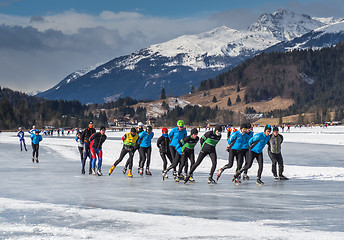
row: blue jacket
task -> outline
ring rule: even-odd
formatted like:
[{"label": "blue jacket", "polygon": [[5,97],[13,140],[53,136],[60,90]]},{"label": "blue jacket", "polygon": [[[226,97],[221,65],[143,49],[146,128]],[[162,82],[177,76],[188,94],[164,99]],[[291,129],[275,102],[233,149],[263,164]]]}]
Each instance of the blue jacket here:
[{"label": "blue jacket", "polygon": [[256,153],[261,153],[263,149],[270,139],[270,136],[265,136],[264,132],[260,132],[262,133],[255,134],[249,141],[250,150]]},{"label": "blue jacket", "polygon": [[240,150],[242,149],[243,141],[243,136],[241,132],[239,131],[237,131],[231,134],[229,140],[228,138],[228,143],[230,147],[230,149],[236,150]]},{"label": "blue jacket", "polygon": [[34,133],[32,134],[31,135],[31,139],[33,144],[39,144],[40,141],[42,141],[42,136],[41,135],[37,135]]},{"label": "blue jacket", "polygon": [[152,133],[148,135],[149,134],[145,131],[144,131],[140,133],[139,134],[138,142],[142,142],[140,143],[140,147],[150,147],[151,145],[151,141],[154,136],[154,135],[153,131]]},{"label": "blue jacket", "polygon": [[184,127],[182,131],[179,131],[178,129],[178,127],[173,128],[170,132],[169,135],[168,134],[170,141],[171,139],[170,146],[172,146],[176,148],[177,148],[179,144],[180,143],[178,142],[187,136],[187,132]]},{"label": "blue jacket", "polygon": [[249,143],[248,143],[251,138],[252,138],[254,134],[252,130],[249,134],[245,133],[243,136],[243,142],[242,149],[248,149],[249,147]]}]

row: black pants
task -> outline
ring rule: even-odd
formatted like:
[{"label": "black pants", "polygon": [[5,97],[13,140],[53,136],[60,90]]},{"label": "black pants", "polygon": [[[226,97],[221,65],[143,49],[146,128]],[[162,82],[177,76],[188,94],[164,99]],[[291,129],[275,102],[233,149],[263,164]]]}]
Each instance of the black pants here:
[{"label": "black pants", "polygon": [[263,170],[263,155],[262,153],[258,153],[251,151],[249,151],[248,154],[247,163],[246,161],[245,166],[238,171],[237,170],[237,175],[240,175],[243,171],[248,170],[252,166],[254,158],[255,159],[257,159],[258,165],[258,167],[257,178],[261,179],[261,175]]},{"label": "black pants", "polygon": [[135,151],[133,147],[128,147],[124,146],[121,151],[120,155],[117,161],[116,160],[114,164],[113,164],[115,167],[122,161],[126,154],[129,154],[129,158],[128,158],[127,162],[129,162],[128,165],[130,170],[132,170],[133,165],[133,161],[134,151]]},{"label": "black pants", "polygon": [[[130,157],[129,157],[126,162],[125,167],[126,170],[130,164]],[[139,149],[135,147],[133,151],[133,158],[135,153],[135,152]],[[141,155],[139,153],[139,164],[141,160]],[[132,160],[133,162],[133,159]]]},{"label": "black pants", "polygon": [[273,152],[268,151],[268,154],[272,162],[272,172],[274,176],[277,176],[277,168],[276,166],[278,162],[278,168],[279,172],[278,176],[281,176],[283,173],[284,169],[283,158],[281,153],[277,154],[271,153]]},{"label": "black pants", "polygon": [[175,169],[176,169],[176,167],[179,163],[180,165],[181,156],[176,150],[176,154],[174,158],[173,157],[173,161],[172,163],[166,170],[166,172],[170,171],[172,168]]},{"label": "black pants", "polygon": [[237,170],[238,170],[242,167],[243,161],[242,151],[240,150],[229,149],[229,151],[228,164],[222,167],[223,170],[228,169],[232,167],[234,162],[234,157],[236,157],[237,163]]},{"label": "black pants", "polygon": [[[176,147],[170,146],[170,151],[172,158],[172,164],[173,164],[175,156],[177,156],[177,154],[180,156],[177,152],[175,148]],[[176,171],[177,164],[174,168],[173,166],[173,170]],[[178,160],[178,162],[177,165],[179,162]]]},{"label": "black pants", "polygon": [[82,169],[86,168],[85,167],[87,157],[89,157],[90,160],[89,169],[93,168],[92,167],[92,159],[90,149],[90,143],[85,143],[84,146],[84,150],[82,164]]},{"label": "black pants", "polygon": [[32,142],[32,146],[33,152],[32,153],[32,157],[35,157],[35,155],[37,159],[38,158],[39,152],[39,144],[33,144]]},{"label": "black pants", "polygon": [[201,150],[196,162],[191,166],[190,173],[188,174],[192,175],[195,170],[200,164],[203,160],[205,156],[209,155],[210,158],[212,162],[212,165],[209,176],[210,175],[212,177],[215,171],[217,163],[217,156],[216,151],[209,152],[205,152],[202,150]]},{"label": "black pants", "polygon": [[140,160],[139,164],[140,168],[143,168],[146,161],[146,169],[149,169],[151,158],[151,146],[147,147],[140,147],[139,151],[140,155]]},{"label": "black pants", "polygon": [[22,152],[22,144],[24,147],[25,151],[27,151],[25,140],[20,140],[20,148]]},{"label": "black pants", "polygon": [[[242,149],[241,151],[242,153],[243,163],[245,163],[245,166],[248,158],[248,156],[249,150],[247,149]],[[241,165],[240,167],[238,166],[236,170],[237,171],[241,169],[242,167]],[[248,172],[247,168],[244,172],[246,175]]]},{"label": "black pants", "polygon": [[166,153],[160,152],[160,155],[163,162],[163,170],[166,170],[168,162],[167,161],[167,157],[172,165],[173,161],[170,151],[169,151]]},{"label": "black pants", "polygon": [[195,159],[194,152],[189,152],[191,153],[184,152],[181,157],[179,169],[178,174],[179,176],[181,173],[184,166],[184,171],[186,175],[188,172],[188,159],[189,159],[191,163],[190,167],[191,169],[191,166],[195,164]]},{"label": "black pants", "polygon": [[81,164],[83,161],[83,154],[84,150],[83,149],[85,148],[81,147],[78,147],[78,149],[80,154],[81,160]]}]

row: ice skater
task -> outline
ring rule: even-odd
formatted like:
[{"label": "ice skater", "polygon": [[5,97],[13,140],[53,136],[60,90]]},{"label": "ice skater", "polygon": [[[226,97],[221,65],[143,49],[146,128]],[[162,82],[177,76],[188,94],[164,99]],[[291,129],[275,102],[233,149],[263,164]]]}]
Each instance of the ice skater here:
[{"label": "ice skater", "polygon": [[152,128],[151,126],[147,126],[146,131],[144,131],[139,134],[139,138],[138,141],[140,142],[140,146],[139,150],[140,156],[139,168],[138,173],[141,175],[143,175],[143,170],[145,162],[146,164],[146,172],[145,170],[146,175],[152,175],[152,174],[149,169],[151,158],[151,152],[152,150],[151,145],[151,141],[154,136],[154,133],[152,132]]},{"label": "ice skater", "polygon": [[129,164],[128,177],[133,177],[132,173],[133,163],[133,159],[134,153],[136,149],[135,147],[138,139],[138,136],[136,128],[131,128],[130,132],[125,134],[122,138],[123,142],[123,147],[121,151],[120,155],[117,161],[114,162],[114,163],[109,170],[109,175],[111,175],[117,165],[122,161],[126,154],[129,154],[129,160],[128,158]]},{"label": "ice skater", "polygon": [[261,185],[265,183],[261,180],[261,176],[263,169],[263,156],[262,151],[263,149],[270,139],[271,127],[272,126],[268,125],[264,127],[264,132],[258,133],[253,136],[249,141],[249,150],[247,162],[246,162],[244,167],[237,171],[234,175],[233,181],[235,181],[240,176],[242,172],[251,168],[254,159],[257,159],[258,165],[257,180],[257,184]]},{"label": "ice skater", "polygon": [[90,143],[89,139],[96,131],[94,127],[93,129],[93,122],[90,122],[87,129],[84,130],[81,134],[81,141],[85,142],[84,143],[84,149],[82,165],[82,169],[85,169],[85,166],[87,157],[89,157],[90,161],[89,168],[89,174],[92,174],[92,158],[90,150]]},{"label": "ice skater", "polygon": [[78,149],[80,156],[81,160],[82,168],[81,174],[85,174],[85,169],[83,163],[83,157],[84,147],[84,143],[81,139],[81,132],[78,132],[76,137],[75,139],[78,144]]},{"label": "ice skater", "polygon": [[173,162],[171,154],[169,147],[170,141],[168,135],[168,129],[165,127],[163,127],[162,130],[162,135],[157,141],[157,147],[159,148],[159,152],[162,160],[163,162],[163,168],[162,172],[163,174],[165,169],[166,170],[168,162],[167,163],[167,159],[169,160],[172,165],[172,161]]},{"label": "ice skater", "polygon": [[[243,142],[242,151],[241,149],[244,164],[248,163],[247,162],[249,149],[249,143],[248,145],[249,140],[253,137],[254,134],[252,130],[250,129],[252,128],[250,123],[247,123],[246,126],[246,132],[243,136]],[[247,168],[245,171],[244,169],[243,180],[249,180],[248,172]],[[243,166],[240,166],[240,168],[237,167],[236,171],[238,171]]]},{"label": "ice skater", "polygon": [[[95,133],[91,136],[89,140],[90,142],[90,149],[92,157],[92,174],[95,175],[102,176],[101,168],[102,166],[102,154],[103,156],[102,149],[102,145],[105,141],[107,138],[108,137],[104,134],[106,130],[104,126],[101,126],[100,131],[101,132]],[[97,171],[96,173],[95,168],[97,156],[98,154],[98,162]]]},{"label": "ice skater", "polygon": [[17,134],[18,138],[19,137],[20,144],[20,148],[21,152],[23,149],[23,145],[26,152],[27,150],[24,136],[24,130],[23,132],[21,127],[19,127],[18,130],[19,130]]},{"label": "ice skater", "polygon": [[[163,173],[163,179],[165,179],[167,175],[168,171],[169,171],[173,168],[174,169],[179,163],[179,169],[177,175],[177,177],[175,177],[175,181],[179,182],[179,180],[185,180],[186,177],[188,173],[188,159],[190,159],[191,165],[192,166],[195,162],[194,149],[196,145],[199,140],[198,134],[198,130],[195,128],[193,128],[190,135],[186,137],[179,141],[176,151],[177,152],[173,162]],[[193,175],[189,175],[190,181],[194,182]],[[182,173],[181,173],[183,169],[184,168],[185,177]]]},{"label": "ice skater", "polygon": [[[283,159],[281,152],[281,145],[283,142],[283,137],[280,133],[279,135],[279,131],[278,127],[274,127],[273,129],[273,133],[270,135],[270,139],[268,143],[268,154],[271,160],[272,164],[272,171],[273,175],[276,180],[288,180],[288,178],[283,175],[284,168]],[[277,172],[277,163],[278,165],[278,175]]]},{"label": "ice skater", "polygon": [[32,141],[32,150],[33,148],[32,157],[32,162],[36,161],[36,163],[39,163],[38,157],[39,155],[39,143],[43,140],[41,135],[39,134],[40,132],[37,128],[34,133],[32,133],[30,137]]},{"label": "ice skater", "polygon": [[[240,131],[233,132],[228,140],[228,146],[229,144],[228,150],[229,152],[228,163],[219,169],[216,175],[218,181],[220,177],[224,170],[229,169],[233,166],[234,160],[235,157],[237,161],[237,167],[239,170],[242,166],[243,162],[242,150],[243,142],[243,135],[246,134],[246,125],[242,124],[240,128]],[[239,182],[240,181],[236,179],[235,181]]]},{"label": "ice skater", "polygon": [[217,145],[221,138],[222,127],[220,125],[216,125],[215,130],[206,132],[201,138],[200,140],[201,146],[201,150],[199,154],[196,162],[192,165],[189,173],[186,178],[184,183],[187,183],[195,170],[200,164],[207,155],[209,155],[211,159],[212,163],[212,166],[209,175],[208,180],[208,184],[216,184],[215,180],[213,179],[213,175],[215,171],[217,163],[216,145]]},{"label": "ice skater", "polygon": [[[187,132],[183,125],[185,125],[183,120],[178,120],[177,125],[177,127],[173,128],[168,135],[170,140],[170,151],[172,156],[172,160],[174,163],[174,158],[176,155],[176,149],[178,146],[179,141],[186,137],[187,136]],[[173,172],[173,176],[176,177],[177,173],[176,171],[176,167],[175,167]]]}]

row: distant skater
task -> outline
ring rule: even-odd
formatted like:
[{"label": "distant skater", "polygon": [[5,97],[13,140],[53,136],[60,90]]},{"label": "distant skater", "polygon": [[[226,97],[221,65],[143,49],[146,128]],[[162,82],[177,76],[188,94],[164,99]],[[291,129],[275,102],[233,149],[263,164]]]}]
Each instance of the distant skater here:
[{"label": "distant skater", "polygon": [[24,130],[23,132],[21,127],[19,127],[17,135],[19,137],[20,145],[20,150],[22,151],[24,145],[24,148],[26,152],[27,150],[24,136]]},{"label": "distant skater", "polygon": [[[268,143],[268,154],[271,160],[272,164],[272,171],[273,175],[276,180],[288,180],[288,178],[283,175],[284,168],[283,159],[281,152],[281,145],[283,142],[283,137],[280,133],[279,135],[279,131],[278,127],[274,127],[273,129],[273,133],[270,135],[270,139]],[[277,172],[277,163],[278,165],[278,175]]]},{"label": "distant skater", "polygon": [[36,163],[39,163],[38,157],[39,155],[39,143],[43,140],[41,135],[39,134],[40,132],[37,128],[34,133],[31,134],[32,146],[33,151],[32,154],[32,162],[36,161]]},{"label": "distant skater", "polygon": [[[243,144],[241,152],[242,152],[243,162],[245,164],[247,163],[249,150],[249,140],[253,137],[254,133],[251,129],[252,128],[250,123],[247,123],[246,126],[246,131],[244,135],[243,136]],[[248,171],[248,169],[245,169],[244,172],[243,176],[243,180],[249,180]],[[238,166],[236,170],[236,171],[240,170],[242,166]]]},{"label": "distant skater", "polygon": [[81,141],[85,142],[84,143],[84,149],[82,165],[82,169],[85,169],[85,166],[87,157],[89,157],[90,161],[89,168],[89,174],[92,174],[92,158],[90,150],[90,143],[89,139],[96,131],[94,127],[93,129],[93,122],[90,122],[87,129],[84,130],[80,136]]}]

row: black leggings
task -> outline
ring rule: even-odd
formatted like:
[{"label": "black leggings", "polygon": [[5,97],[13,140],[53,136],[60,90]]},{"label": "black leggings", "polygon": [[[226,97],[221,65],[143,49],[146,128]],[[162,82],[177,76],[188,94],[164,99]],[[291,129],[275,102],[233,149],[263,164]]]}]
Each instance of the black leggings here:
[{"label": "black leggings", "polygon": [[243,171],[247,170],[252,167],[253,161],[256,157],[258,163],[258,167],[257,178],[261,179],[261,175],[263,170],[263,155],[262,153],[258,153],[251,151],[249,151],[248,154],[247,162],[246,162],[244,167],[239,170],[237,175],[240,175]]},{"label": "black leggings", "polygon": [[81,164],[83,161],[83,154],[84,150],[83,149],[85,148],[81,147],[78,147],[78,149],[80,154],[81,160]]},{"label": "black leggings", "polygon": [[[172,158],[172,164],[173,164],[175,156],[179,155],[180,156],[177,152],[175,148],[176,147],[170,146],[170,151]],[[176,167],[177,165],[173,167],[174,171],[176,171]]]},{"label": "black leggings", "polygon": [[190,171],[190,175],[192,175],[195,170],[200,164],[203,160],[205,156],[209,155],[210,158],[212,162],[212,166],[209,175],[212,177],[215,171],[217,163],[217,156],[216,151],[209,152],[205,152],[202,150],[201,150],[196,162],[191,167]]},{"label": "black leggings", "polygon": [[273,152],[268,151],[268,154],[272,162],[272,172],[274,176],[277,176],[277,170],[276,166],[278,162],[279,173],[278,176],[281,176],[283,173],[284,167],[283,162],[283,158],[281,154],[282,153],[276,154],[271,153]]},{"label": "black leggings", "polygon": [[147,169],[149,169],[151,158],[151,146],[147,147],[140,147],[139,151],[140,155],[140,160],[139,164],[140,168],[143,168],[146,161],[147,159],[146,168]]},{"label": "black leggings", "polygon": [[189,158],[191,163],[190,167],[191,169],[191,166],[195,164],[195,159],[194,152],[192,152],[188,153],[184,152],[181,157],[179,169],[178,174],[179,176],[181,173],[184,166],[184,171],[186,175],[188,172],[188,160]]},{"label": "black leggings", "polygon": [[[245,162],[245,166],[246,165],[248,157],[248,153],[249,153],[248,149],[242,149],[241,152],[242,152],[243,162]],[[236,170],[237,171],[241,169],[242,167],[241,165],[240,167],[238,166]],[[246,175],[248,172],[247,168],[244,172]]]},{"label": "black leggings", "polygon": [[90,148],[90,144],[89,143],[85,143],[84,146],[84,150],[82,163],[82,167],[84,170],[85,166],[87,157],[89,157],[90,161],[89,166],[90,171],[92,167],[92,160]]},{"label": "black leggings", "polygon": [[176,169],[176,166],[180,163],[181,157],[181,156],[177,151],[175,156],[174,156],[172,164],[166,169],[166,172],[170,171],[172,168],[175,169]]},{"label": "black leggings", "polygon": [[238,150],[230,149],[229,152],[228,164],[222,167],[223,170],[228,169],[232,167],[234,162],[234,157],[236,157],[237,161],[237,170],[238,170],[242,167],[243,161],[242,151]]},{"label": "black leggings", "polygon": [[167,157],[172,165],[173,162],[172,157],[170,151],[169,151],[166,153],[160,152],[160,155],[163,162],[163,170],[166,170],[168,162],[167,161]]},{"label": "black leggings", "polygon": [[33,144],[32,142],[32,147],[33,151],[32,156],[33,157],[37,156],[35,157],[38,158],[39,152],[39,144]]},{"label": "black leggings", "polygon": [[127,161],[128,163],[129,169],[132,170],[133,164],[134,148],[124,147],[123,147],[121,151],[120,155],[117,161],[115,161],[113,165],[116,167],[123,159],[125,156],[125,155],[129,153],[129,157]]},{"label": "black leggings", "polygon": [[[128,158],[125,165],[125,169],[127,169],[130,164],[130,160],[129,162],[130,159]],[[135,152],[139,149],[135,147],[133,151],[133,158],[134,156]],[[141,156],[139,153],[139,163],[141,160]]]}]

